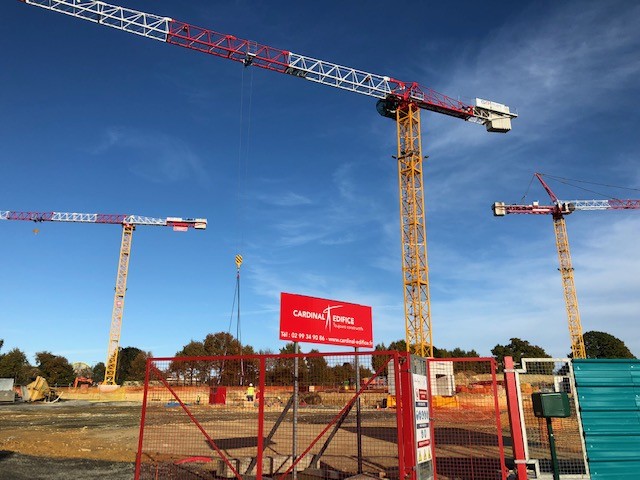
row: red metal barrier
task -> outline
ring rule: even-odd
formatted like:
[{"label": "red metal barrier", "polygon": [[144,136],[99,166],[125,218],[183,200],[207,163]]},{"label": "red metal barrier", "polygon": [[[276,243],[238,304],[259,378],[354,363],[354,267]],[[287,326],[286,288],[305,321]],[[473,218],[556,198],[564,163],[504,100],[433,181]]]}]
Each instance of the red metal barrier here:
[{"label": "red metal barrier", "polygon": [[[360,473],[405,480],[411,471],[410,453],[413,443],[406,447],[409,418],[401,405],[405,381],[399,361],[408,355],[395,352],[259,355],[236,357],[195,357],[152,359],[148,360],[135,479],[184,479],[209,477],[242,479],[246,475],[284,479],[301,470],[324,479]],[[393,364],[398,408],[385,408],[388,395],[388,364]],[[226,389],[225,402],[208,402],[211,389]],[[247,401],[245,395],[249,382],[257,389],[254,401]],[[298,392],[294,388],[294,363],[298,361]]]},{"label": "red metal barrier", "polygon": [[[434,446],[433,464],[425,464],[424,449],[419,463],[417,458],[415,394],[409,354],[395,352],[357,352],[357,353],[258,355],[231,357],[189,357],[154,359],[148,360],[135,479],[242,478],[248,476],[289,479],[298,471],[323,479],[342,478],[360,473],[397,480],[422,480],[433,475],[436,480],[506,480],[502,416],[509,435],[506,395],[496,376],[496,364],[492,358],[466,359],[429,359],[426,375],[430,385],[430,440]],[[245,399],[249,382],[256,386],[255,397],[252,402]],[[209,402],[210,393],[226,392],[224,401]],[[394,386],[394,397],[389,396],[389,387]],[[293,373],[298,362],[297,383]]]},{"label": "red metal barrier", "polygon": [[508,429],[508,421],[504,388],[499,384],[496,374],[496,361],[492,358],[449,358],[445,359],[429,359],[429,374],[431,394],[432,429],[435,451],[436,480],[505,480],[509,473],[505,463],[502,415]]},{"label": "red metal barrier", "polygon": [[515,369],[514,362],[512,357],[504,357],[504,363],[505,371],[504,371],[509,419],[513,449],[515,468],[518,480],[527,480],[527,472],[525,450],[520,414]]}]

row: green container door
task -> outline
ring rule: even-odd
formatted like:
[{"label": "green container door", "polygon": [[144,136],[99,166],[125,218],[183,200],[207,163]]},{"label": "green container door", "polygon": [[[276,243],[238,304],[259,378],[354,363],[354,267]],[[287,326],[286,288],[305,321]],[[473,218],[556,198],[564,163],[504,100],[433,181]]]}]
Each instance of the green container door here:
[{"label": "green container door", "polygon": [[573,365],[590,472],[592,480],[640,480],[640,360],[575,359]]}]

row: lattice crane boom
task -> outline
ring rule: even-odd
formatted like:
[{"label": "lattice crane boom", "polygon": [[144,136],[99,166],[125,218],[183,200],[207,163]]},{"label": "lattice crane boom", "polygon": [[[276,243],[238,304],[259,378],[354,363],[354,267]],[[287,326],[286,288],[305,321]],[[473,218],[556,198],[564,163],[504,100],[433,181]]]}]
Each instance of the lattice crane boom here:
[{"label": "lattice crane boom", "polygon": [[326,85],[382,99],[392,99],[398,102],[411,103],[422,109],[434,111],[485,125],[489,131],[507,131],[511,128],[510,119],[517,117],[507,106],[486,100],[476,99],[475,105],[469,105],[413,82],[404,82],[385,75],[379,75],[321,60],[239,38],[165,17],[138,11],[94,0],[19,0],[25,3],[54,11],[156,40],[202,52],[254,66],[290,75]]},{"label": "lattice crane boom", "polygon": [[413,82],[400,81],[390,76],[376,74],[310,57],[193,25],[170,18],[146,13],[94,0],[19,0],[26,3],[145,37],[223,58],[300,78],[316,83],[364,95],[378,99],[376,106],[379,113],[396,121],[398,142],[398,165],[400,192],[406,339],[408,349],[421,356],[433,356],[426,244],[426,228],[422,164],[423,160],[420,135],[420,108],[483,125],[490,132],[507,133],[511,128],[511,120],[518,116],[507,105],[476,98],[473,105],[459,101]]},{"label": "lattice crane boom", "polygon": [[116,385],[116,377],[119,346],[130,257],[133,232],[137,226],[160,226],[171,227],[176,231],[185,231],[191,228],[201,230],[206,229],[207,220],[202,218],[190,218],[172,217],[158,218],[134,215],[86,213],[0,211],[0,220],[9,220],[43,222],[91,223],[98,224],[117,224],[122,225],[123,229],[116,281],[113,307],[103,385]]},{"label": "lattice crane boom", "polygon": [[206,219],[185,218],[177,217],[156,218],[136,215],[114,214],[88,213],[49,212],[0,211],[0,220],[21,220],[39,222],[47,221],[56,222],[89,223],[118,224],[160,226],[167,226],[177,228],[187,227],[185,228],[205,229],[207,223]]},{"label": "lattice crane boom", "polygon": [[554,204],[550,205],[540,205],[538,201],[531,204],[506,204],[502,202],[496,202],[491,206],[495,216],[503,216],[510,214],[552,215],[561,276],[566,307],[573,358],[586,358],[586,354],[579,310],[568,237],[564,216],[576,211],[640,209],[640,200],[629,199],[577,200],[564,201],[559,199],[542,178],[541,174],[537,173],[535,175],[549,195]]}]

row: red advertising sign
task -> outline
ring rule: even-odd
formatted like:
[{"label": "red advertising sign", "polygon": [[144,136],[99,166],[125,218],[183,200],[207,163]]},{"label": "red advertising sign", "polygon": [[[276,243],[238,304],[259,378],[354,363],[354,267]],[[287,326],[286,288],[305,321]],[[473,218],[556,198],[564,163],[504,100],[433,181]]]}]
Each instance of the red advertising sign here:
[{"label": "red advertising sign", "polygon": [[350,303],[286,293],[281,293],[280,334],[279,339],[294,342],[304,342],[358,347],[373,348],[372,319],[371,307]]}]

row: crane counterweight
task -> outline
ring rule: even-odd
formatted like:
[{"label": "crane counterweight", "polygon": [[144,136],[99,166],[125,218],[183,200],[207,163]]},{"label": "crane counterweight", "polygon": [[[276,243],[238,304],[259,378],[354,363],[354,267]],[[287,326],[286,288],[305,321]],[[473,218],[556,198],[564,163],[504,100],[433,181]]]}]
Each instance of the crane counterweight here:
[{"label": "crane counterweight", "polygon": [[511,130],[511,118],[515,118],[517,115],[511,113],[508,106],[496,102],[475,98],[475,115],[486,119],[485,125],[488,132],[492,132],[505,133]]}]

